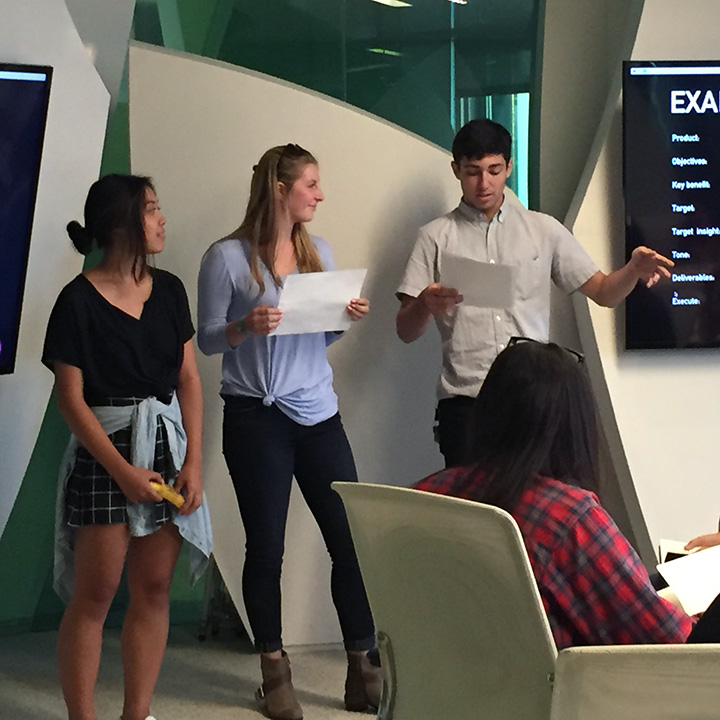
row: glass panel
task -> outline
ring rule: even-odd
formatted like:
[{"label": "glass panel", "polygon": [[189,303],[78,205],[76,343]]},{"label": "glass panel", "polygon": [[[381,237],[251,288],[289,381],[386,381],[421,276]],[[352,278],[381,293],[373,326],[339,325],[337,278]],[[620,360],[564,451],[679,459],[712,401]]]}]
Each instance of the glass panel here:
[{"label": "glass panel", "polygon": [[137,0],[134,31],[136,39],[170,46],[172,34],[161,26],[169,4],[175,3],[183,34],[183,43],[189,50],[278,77],[347,102],[397,124],[449,150],[456,130],[470,118],[489,117],[505,125],[515,137],[515,167],[509,184],[527,203],[529,102],[533,79],[539,0],[467,0],[466,4],[442,0],[231,0]]}]

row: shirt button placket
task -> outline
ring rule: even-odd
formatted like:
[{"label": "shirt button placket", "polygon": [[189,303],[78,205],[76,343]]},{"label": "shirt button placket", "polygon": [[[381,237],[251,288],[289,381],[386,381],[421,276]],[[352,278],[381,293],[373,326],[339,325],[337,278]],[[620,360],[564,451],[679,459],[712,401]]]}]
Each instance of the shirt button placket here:
[{"label": "shirt button placket", "polygon": [[[497,234],[498,224],[497,218],[493,218],[487,226],[486,233],[486,243],[488,262],[491,264],[495,264],[498,257]],[[495,338],[495,342],[498,352],[504,349],[505,345],[499,341],[504,337],[504,327],[503,318],[501,311],[497,310],[492,314],[493,324],[493,329]]]}]

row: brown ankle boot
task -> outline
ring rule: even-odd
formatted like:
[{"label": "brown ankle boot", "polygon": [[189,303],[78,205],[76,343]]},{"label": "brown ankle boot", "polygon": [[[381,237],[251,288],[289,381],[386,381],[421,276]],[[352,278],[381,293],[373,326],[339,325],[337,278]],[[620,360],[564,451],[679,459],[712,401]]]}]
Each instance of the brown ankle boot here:
[{"label": "brown ankle boot", "polygon": [[345,686],[345,708],[349,711],[363,712],[369,709],[376,710],[379,706],[382,687],[382,669],[371,665],[366,653],[359,653],[347,652],[348,668]]},{"label": "brown ankle boot", "polygon": [[264,705],[267,716],[273,720],[302,720],[303,716],[302,709],[296,698],[291,679],[290,661],[284,650],[281,658],[270,658],[261,653],[261,670],[264,684],[256,691],[256,699]]}]

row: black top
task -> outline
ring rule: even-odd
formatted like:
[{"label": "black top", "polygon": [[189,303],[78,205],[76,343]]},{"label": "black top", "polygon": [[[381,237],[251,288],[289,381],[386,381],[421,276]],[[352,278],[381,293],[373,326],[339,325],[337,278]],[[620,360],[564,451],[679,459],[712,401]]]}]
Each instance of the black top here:
[{"label": "black top", "polygon": [[194,333],[186,292],[180,279],[164,270],[152,270],[153,286],[139,320],[108,302],[84,275],[78,275],[60,293],[50,316],[41,361],[52,370],[54,360],[80,368],[83,375],[83,394],[88,405],[104,405],[108,397],[156,397],[165,403],[169,402],[178,382],[178,375],[183,359],[183,345]]}]

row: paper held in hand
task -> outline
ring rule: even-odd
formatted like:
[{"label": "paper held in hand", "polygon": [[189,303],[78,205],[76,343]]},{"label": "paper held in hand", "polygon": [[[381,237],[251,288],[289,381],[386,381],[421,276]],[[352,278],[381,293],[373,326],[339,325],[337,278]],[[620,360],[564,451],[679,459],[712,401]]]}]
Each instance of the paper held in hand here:
[{"label": "paper held in hand", "polygon": [[351,299],[360,297],[367,269],[291,274],[286,277],[278,306],[284,312],[281,322],[271,335],[283,335],[345,330],[350,327],[351,319],[345,310]]},{"label": "paper held in hand", "polygon": [[443,287],[455,289],[463,295],[463,305],[504,309],[509,309],[514,305],[515,295],[515,280],[516,268],[513,266],[481,262],[449,253],[443,252],[440,259],[440,283]]},{"label": "paper held in hand", "polygon": [[[692,615],[703,612],[720,592],[720,545],[695,552],[658,564],[657,569],[675,594],[686,613]],[[668,541],[661,541],[661,547],[668,547]],[[672,548],[668,551],[672,555]]]}]

